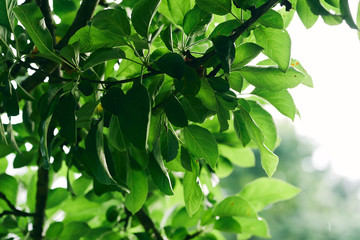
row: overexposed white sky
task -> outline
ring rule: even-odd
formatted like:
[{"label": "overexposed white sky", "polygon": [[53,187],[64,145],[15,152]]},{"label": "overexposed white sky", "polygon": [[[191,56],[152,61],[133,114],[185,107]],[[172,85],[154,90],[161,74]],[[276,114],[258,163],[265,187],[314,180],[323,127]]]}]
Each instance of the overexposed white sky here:
[{"label": "overexposed white sky", "polygon": [[[313,162],[320,167],[329,163],[335,172],[350,179],[360,179],[360,156],[358,150],[360,150],[360,70],[360,44],[356,30],[349,28],[346,23],[336,26],[327,26],[320,17],[312,28],[306,30],[296,14],[288,30],[292,40],[292,58],[299,60],[307,71],[312,76],[314,83],[314,88],[300,87],[292,90],[293,97],[301,114],[301,119],[296,119],[295,126],[298,133],[314,139],[318,146]],[[355,4],[352,8],[358,9]]]}]

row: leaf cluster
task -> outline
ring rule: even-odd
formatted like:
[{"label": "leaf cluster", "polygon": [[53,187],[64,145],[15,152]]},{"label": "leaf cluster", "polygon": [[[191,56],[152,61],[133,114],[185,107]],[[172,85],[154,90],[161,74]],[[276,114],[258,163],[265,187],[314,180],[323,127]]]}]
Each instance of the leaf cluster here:
[{"label": "leaf cluster", "polygon": [[[221,239],[221,232],[233,233],[241,239],[248,239],[254,236],[269,238],[270,234],[266,221],[258,216],[263,208],[275,202],[290,199],[300,190],[280,180],[270,178],[276,170],[279,159],[273,152],[280,142],[273,118],[263,105],[269,104],[293,121],[298,111],[288,89],[296,87],[300,84],[312,87],[312,79],[299,62],[291,57],[291,39],[286,29],[296,11],[306,27],[311,27],[320,15],[327,24],[337,24],[344,20],[353,28],[358,28],[352,17],[346,0],[331,1],[223,0],[125,0],[120,3],[103,3],[94,8],[95,14],[85,26],[76,22],[89,0],[84,0],[81,7],[77,1],[54,1],[53,16],[59,18],[54,35],[49,30],[43,10],[35,2],[18,5],[15,0],[0,0],[0,72],[1,110],[9,121],[0,123],[0,158],[16,152],[13,168],[30,169],[24,177],[14,177],[4,173],[0,174],[0,191],[15,206],[19,183],[27,189],[27,201],[22,207],[35,213],[33,218],[26,218],[11,211],[0,221],[0,235],[5,236],[11,231],[22,237],[31,235],[28,226],[42,216],[36,208],[39,194],[46,194],[47,239],[117,239],[121,238],[160,239],[165,235],[170,239]],[[237,195],[224,197],[218,180],[231,174],[234,166],[251,167],[255,165],[254,151],[259,151],[261,164],[268,178],[259,178],[240,189]],[[50,182],[62,176],[66,179],[67,189],[56,188],[43,192],[36,183],[40,181],[30,166],[36,166],[49,172]],[[62,222],[51,221],[59,208],[66,214]],[[0,200],[0,208],[7,212],[9,207]],[[260,54],[266,57],[264,61],[254,64]],[[278,10],[273,9],[279,2],[284,6]]]}]

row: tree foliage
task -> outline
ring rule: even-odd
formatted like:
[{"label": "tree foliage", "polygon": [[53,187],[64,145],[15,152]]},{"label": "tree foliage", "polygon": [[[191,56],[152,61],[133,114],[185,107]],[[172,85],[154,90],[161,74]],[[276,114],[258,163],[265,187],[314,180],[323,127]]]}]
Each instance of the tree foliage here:
[{"label": "tree foliage", "polygon": [[[288,90],[302,84],[312,87],[312,80],[298,61],[291,58],[291,41],[286,29],[296,11],[306,27],[311,27],[320,15],[327,24],[339,24],[344,20],[351,28],[358,28],[351,15],[347,0],[330,1],[284,0],[233,1],[229,0],[125,0],[118,4],[95,0],[71,1],[55,1],[52,8],[46,0],[30,1],[18,5],[15,0],[0,0],[0,80],[2,121],[0,125],[1,145],[0,203],[1,213],[0,236],[7,236],[10,232],[22,238],[45,239],[165,239],[223,239],[222,233],[234,233],[241,239],[249,239],[252,235],[269,239],[270,233],[265,219],[260,218],[262,209],[270,204],[294,197],[300,189],[272,177],[278,165],[278,157],[273,153],[280,140],[272,117],[262,106],[271,103],[279,112],[293,120],[298,111]],[[249,183],[234,196],[225,196],[218,182],[232,172],[233,165],[250,168],[255,165],[254,149],[260,152],[262,166],[269,178],[261,178]],[[6,175],[7,161],[3,158],[15,152],[13,167],[27,169],[26,174],[19,176]],[[53,187],[53,181],[65,177],[67,188]],[[268,58],[254,66],[253,60],[261,53]],[[27,194],[27,202],[16,201],[20,195]]]}]

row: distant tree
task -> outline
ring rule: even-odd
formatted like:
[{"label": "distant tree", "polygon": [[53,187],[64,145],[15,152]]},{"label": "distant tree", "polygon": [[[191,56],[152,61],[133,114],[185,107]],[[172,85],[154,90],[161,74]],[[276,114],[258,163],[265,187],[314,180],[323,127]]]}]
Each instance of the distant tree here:
[{"label": "distant tree", "polygon": [[[269,103],[290,119],[294,119],[297,112],[293,99],[287,89],[302,84],[312,87],[312,80],[297,60],[291,58],[291,41],[286,29],[296,11],[306,27],[311,27],[320,15],[328,24],[338,24],[344,20],[353,28],[357,28],[351,16],[347,0],[283,1],[275,0],[125,0],[120,3],[92,0],[53,1],[52,7],[47,0],[27,1],[18,5],[16,0],[0,0],[0,81],[2,121],[0,125],[1,143],[0,148],[1,166],[3,173],[9,166],[5,156],[13,166],[25,170],[22,175],[16,175],[9,171],[0,175],[0,235],[6,238],[41,239],[166,239],[222,239],[221,231],[236,233],[239,239],[247,239],[254,235],[266,238],[270,237],[267,223],[258,214],[264,207],[274,202],[291,198],[299,192],[298,188],[274,178],[260,178],[249,183],[235,195],[224,198],[218,181],[230,173],[234,165],[247,168],[255,164],[253,149],[259,149],[263,170],[270,177],[276,172],[278,158],[273,152],[278,143],[277,132],[272,116],[261,105]],[[247,65],[262,52],[268,59],[255,66]],[[60,179],[65,179],[68,188],[52,187]],[[13,162],[8,159],[15,155]]]}]

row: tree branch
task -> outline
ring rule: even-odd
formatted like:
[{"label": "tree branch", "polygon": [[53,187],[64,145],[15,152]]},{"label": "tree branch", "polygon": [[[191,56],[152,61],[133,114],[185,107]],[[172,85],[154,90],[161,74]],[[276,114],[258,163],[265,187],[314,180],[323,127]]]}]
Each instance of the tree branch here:
[{"label": "tree branch", "polygon": [[155,226],[151,218],[145,213],[143,209],[142,209],[136,213],[136,215],[138,218],[140,222],[144,228],[146,232],[151,232],[153,233],[155,238],[153,239],[159,240],[163,240],[163,238],[160,233]]},{"label": "tree branch", "polygon": [[[86,26],[87,22],[90,20],[97,5],[100,0],[84,0],[81,5],[73,22],[69,29],[65,35],[62,39],[55,47],[56,49],[60,49],[67,45],[70,38],[74,35],[76,31],[80,29],[81,27]],[[24,80],[21,84],[24,89],[29,92],[42,83],[47,76],[40,72],[36,72],[36,73],[29,77]],[[44,64],[41,67],[51,74],[58,68],[58,64],[54,62],[48,61]]]},{"label": "tree branch", "polygon": [[55,27],[53,19],[51,13],[51,11],[48,0],[36,0],[36,3],[39,7],[43,15],[45,20],[45,24],[51,35],[53,40],[53,44],[55,47],[56,42],[55,33]]},{"label": "tree branch", "polygon": [[72,24],[64,36],[58,44],[57,43],[56,49],[60,49],[67,45],[71,37],[81,28],[85,26],[92,17],[96,7],[98,5],[99,1],[100,0],[83,0],[83,1]]},{"label": "tree branch", "polygon": [[[234,42],[252,25],[262,16],[268,11],[276,4],[280,1],[278,0],[270,0],[258,8],[252,10],[252,16],[246,21],[238,27],[234,29],[232,33],[230,34],[229,38]],[[198,67],[205,63],[207,61],[212,57],[215,56],[215,50],[211,51],[210,51],[200,58],[198,58],[191,62],[195,63],[193,65],[194,67]]]},{"label": "tree branch", "polygon": [[[57,81],[70,82],[75,80],[73,79],[68,79],[57,76],[54,75],[46,72],[40,69],[35,68],[31,66],[31,65],[24,62],[20,62],[21,66],[22,64],[23,66],[33,70],[37,73],[33,74],[39,73],[36,75],[41,75],[49,77],[49,78]],[[82,80],[87,81],[93,83],[103,84],[109,86],[130,82],[138,80],[140,77],[141,76],[136,76],[138,77],[135,77],[127,79],[115,81],[108,81],[94,80],[85,78],[81,78]],[[143,73],[143,78],[145,78],[158,74],[162,74],[161,72],[157,71],[154,70],[154,71],[144,74]]]},{"label": "tree branch", "polygon": [[0,192],[0,199],[3,199],[12,211],[5,210],[0,213],[0,219],[3,216],[7,215],[24,216],[22,217],[34,216],[34,214],[32,213],[25,212],[17,209],[10,201],[6,196],[4,193]]},{"label": "tree branch", "polygon": [[257,8],[252,11],[252,15],[248,20],[238,27],[234,29],[234,30],[229,36],[232,41],[235,42],[240,36],[242,34],[253,24],[262,16],[267,12],[276,4],[280,1],[278,0],[270,0],[264,4],[258,8]]},{"label": "tree branch", "polygon": [[48,194],[49,182],[49,171],[40,166],[39,166],[37,175],[38,177],[37,181],[36,202],[34,220],[33,226],[33,230],[31,233],[32,238],[36,240],[41,240],[42,238],[43,227],[45,218],[46,203]]}]

